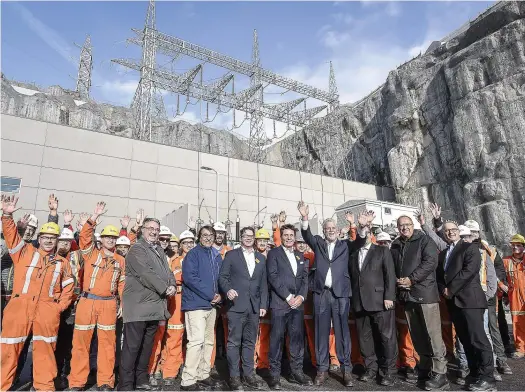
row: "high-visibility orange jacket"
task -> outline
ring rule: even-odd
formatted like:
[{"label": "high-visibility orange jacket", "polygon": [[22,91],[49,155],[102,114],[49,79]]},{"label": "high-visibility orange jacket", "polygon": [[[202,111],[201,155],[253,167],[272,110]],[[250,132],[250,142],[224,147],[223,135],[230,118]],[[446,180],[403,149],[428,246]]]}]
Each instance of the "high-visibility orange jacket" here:
[{"label": "high-visibility orange jacket", "polygon": [[125,259],[116,253],[109,256],[105,254],[104,250],[98,250],[93,242],[94,223],[89,219],[83,227],[80,233],[79,239],[82,256],[84,260],[84,267],[81,276],[81,287],[83,291],[102,297],[108,297],[118,294],[122,299],[125,277]]}]

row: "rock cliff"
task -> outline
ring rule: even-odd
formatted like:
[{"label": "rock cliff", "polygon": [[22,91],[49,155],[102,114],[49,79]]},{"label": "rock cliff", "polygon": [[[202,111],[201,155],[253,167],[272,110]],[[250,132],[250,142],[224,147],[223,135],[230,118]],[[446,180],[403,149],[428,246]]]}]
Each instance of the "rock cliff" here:
[{"label": "rock cliff", "polygon": [[479,221],[488,240],[504,248],[512,234],[525,231],[525,2],[502,2],[473,21],[460,33],[444,42],[433,44],[426,53],[391,71],[384,85],[358,103],[342,106],[336,111],[275,146],[268,152],[272,159],[292,168],[339,176],[358,181],[394,186],[398,202],[424,207],[430,202],[437,202],[444,208],[444,218],[453,218],[461,222],[469,218]]}]

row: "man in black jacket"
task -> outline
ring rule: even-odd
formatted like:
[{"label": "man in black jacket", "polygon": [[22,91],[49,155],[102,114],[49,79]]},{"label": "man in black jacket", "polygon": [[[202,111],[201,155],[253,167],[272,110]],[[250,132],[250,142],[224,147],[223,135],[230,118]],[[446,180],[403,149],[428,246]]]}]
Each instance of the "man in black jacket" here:
[{"label": "man in black jacket", "polygon": [[[362,247],[353,251],[350,257],[350,274],[352,290],[352,296],[351,301],[356,320],[360,350],[365,362],[366,372],[360,376],[360,380],[366,382],[375,378],[380,366],[381,377],[381,385],[393,387],[395,379],[393,375],[396,371],[397,347],[394,306],[396,287],[396,276],[391,253],[387,247],[372,244],[369,232],[366,238],[366,244]],[[378,358],[382,359],[378,367]]]},{"label": "man in black jacket", "polygon": [[436,281],[436,272],[438,251],[433,241],[419,230],[414,230],[413,218],[402,216],[397,219],[397,226],[401,236],[392,243],[391,249],[396,271],[398,291],[397,299],[404,304],[406,316],[414,347],[420,358],[420,380],[425,382],[425,390],[439,390],[448,387],[448,381],[446,376],[447,364],[445,357],[446,349],[442,338],[438,288]]},{"label": "man in black jacket", "polygon": [[487,301],[481,285],[480,277],[481,257],[478,245],[465,242],[460,239],[458,225],[454,222],[446,222],[443,227],[446,240],[450,247],[440,253],[437,274],[437,279],[440,291],[446,299],[450,315],[456,329],[456,333],[464,347],[470,371],[470,377],[477,380],[467,387],[472,391],[495,390],[494,364],[492,348],[484,330],[483,315],[487,305]]},{"label": "man in black jacket", "polygon": [[315,386],[321,386],[328,377],[329,359],[329,339],[332,321],[334,329],[336,344],[336,351],[343,377],[343,384],[348,387],[353,385],[351,372],[352,368],[350,362],[351,342],[348,322],[351,294],[352,296],[349,271],[349,256],[353,248],[358,249],[365,243],[364,231],[373,219],[373,215],[364,213],[359,215],[358,220],[359,225],[357,239],[352,242],[338,239],[336,223],[333,219],[326,219],[323,223],[323,231],[324,237],[312,235],[308,222],[309,208],[302,200],[297,206],[302,218],[301,229],[302,236],[315,254],[315,262],[311,270],[312,288],[314,304],[315,339],[317,366],[317,374],[314,382]]},{"label": "man in black jacket", "polygon": [[268,308],[268,295],[266,258],[260,253],[255,251],[254,247],[255,233],[253,228],[246,227],[241,230],[241,247],[227,252],[221,266],[219,277],[219,286],[221,290],[227,297],[228,332],[227,355],[230,378],[230,386],[232,390],[242,390],[239,367],[240,360],[238,352],[242,352],[243,381],[249,388],[260,389],[261,385],[254,375],[254,354],[259,322],[259,317],[264,317]]},{"label": "man in black jacket", "polygon": [[289,381],[305,386],[312,385],[312,381],[305,376],[303,372],[304,344],[304,301],[307,296],[308,288],[308,264],[305,260],[303,254],[294,250],[296,228],[290,224],[284,224],[280,229],[282,246],[273,249],[268,252],[267,265],[267,272],[270,289],[270,302],[272,318],[270,337],[270,348],[269,357],[271,378],[269,384],[270,388],[277,390],[281,389],[280,379],[282,350],[286,329],[289,335],[290,365],[292,372]]}]

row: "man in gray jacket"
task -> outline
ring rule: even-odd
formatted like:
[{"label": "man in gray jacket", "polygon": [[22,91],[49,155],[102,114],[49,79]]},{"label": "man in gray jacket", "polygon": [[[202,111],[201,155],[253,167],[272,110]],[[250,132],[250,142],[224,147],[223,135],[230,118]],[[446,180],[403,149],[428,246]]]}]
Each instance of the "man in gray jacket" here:
[{"label": "man in gray jacket", "polygon": [[167,308],[167,297],[174,295],[176,291],[174,278],[166,261],[166,257],[161,246],[157,245],[158,236],[160,231],[160,222],[154,218],[146,218],[141,229],[142,236],[130,249],[126,257],[126,280],[123,298],[124,339],[119,370],[120,377],[118,389],[122,391],[139,390],[150,390],[147,370],[155,335],[159,321],[169,319],[170,315]]}]

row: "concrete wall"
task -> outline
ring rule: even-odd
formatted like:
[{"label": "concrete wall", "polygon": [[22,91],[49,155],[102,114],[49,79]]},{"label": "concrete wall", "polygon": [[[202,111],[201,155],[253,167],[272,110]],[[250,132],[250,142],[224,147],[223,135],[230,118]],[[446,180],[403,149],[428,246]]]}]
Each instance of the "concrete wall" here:
[{"label": "concrete wall", "polygon": [[311,216],[328,217],[333,216],[335,207],[350,199],[394,200],[394,193],[392,189],[327,177],[218,156],[86,130],[6,115],[1,116],[1,175],[23,178],[19,204],[26,211],[34,212],[41,221],[47,217],[47,197],[54,192],[60,200],[59,212],[70,208],[76,213],[92,211],[97,201],[104,200],[109,210],[103,218],[103,224],[118,224],[121,216],[127,213],[134,218],[137,208],[144,208],[147,215],[161,218],[188,203],[189,215],[197,218],[199,202],[204,199],[200,217],[208,222],[208,212],[215,219],[216,178],[214,173],[199,170],[200,165],[212,167],[219,173],[219,218],[225,222],[229,203],[234,200],[229,219],[235,221],[238,214],[242,225],[252,224],[258,211],[266,207],[258,219],[270,228],[270,214],[286,209],[291,221],[298,220],[297,203],[301,198],[310,205]]}]

